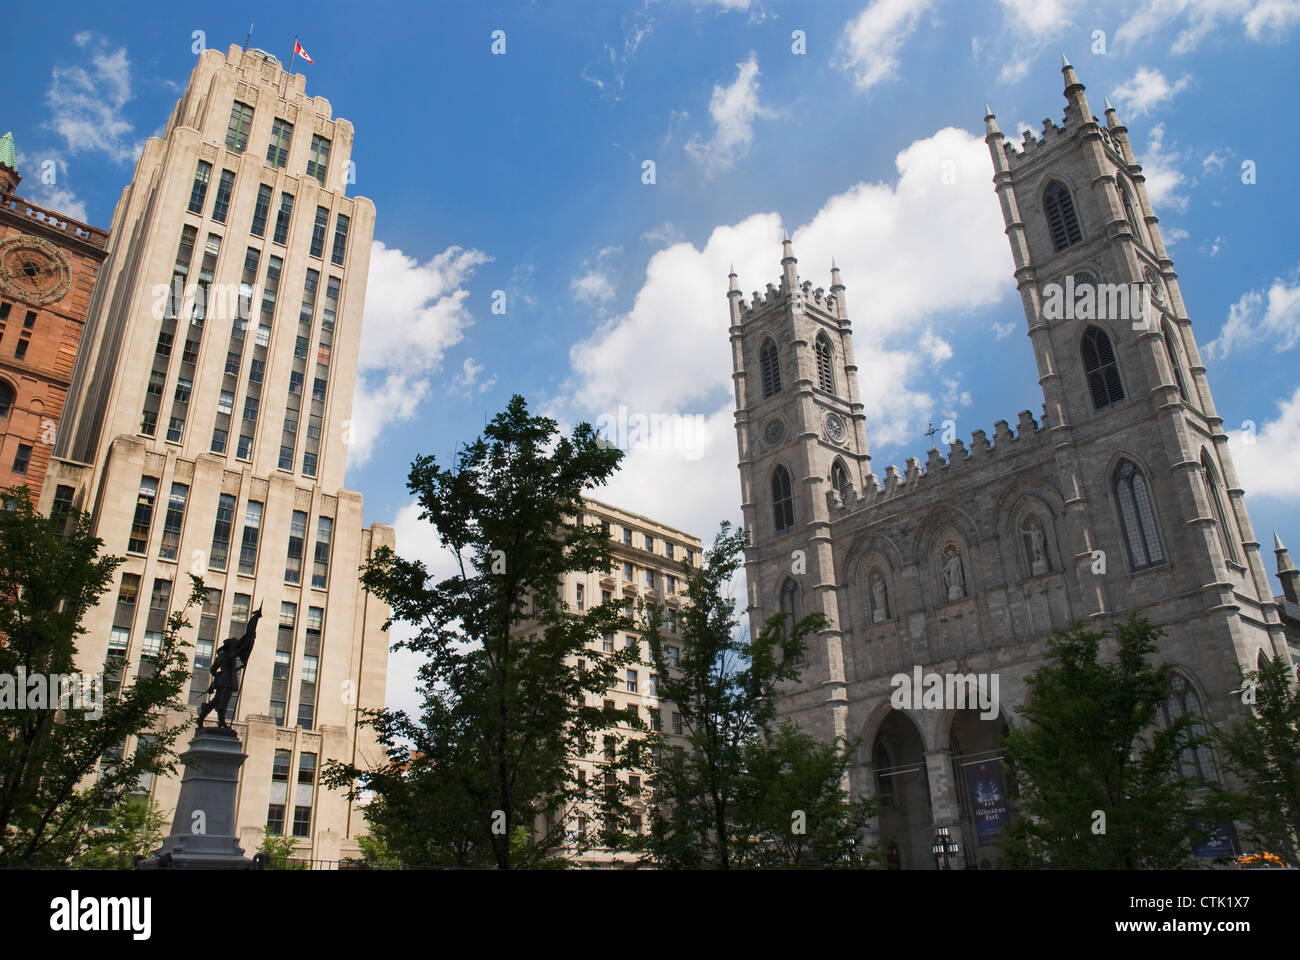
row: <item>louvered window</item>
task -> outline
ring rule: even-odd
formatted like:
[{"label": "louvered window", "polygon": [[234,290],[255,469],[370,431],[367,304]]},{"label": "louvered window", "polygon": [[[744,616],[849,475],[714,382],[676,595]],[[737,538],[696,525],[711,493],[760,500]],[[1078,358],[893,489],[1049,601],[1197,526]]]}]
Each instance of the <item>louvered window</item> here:
[{"label": "louvered window", "polygon": [[794,526],[793,505],[791,483],[789,474],[785,467],[778,465],[773,473],[772,482],[772,496],[774,511],[774,524],[777,532],[783,532]]},{"label": "louvered window", "polygon": [[763,388],[763,395],[765,399],[781,391],[781,381],[779,360],[777,348],[774,342],[770,339],[765,342],[760,351],[760,364]]},{"label": "louvered window", "polygon": [[1044,195],[1044,208],[1055,251],[1060,251],[1082,241],[1082,235],[1074,205],[1068,189],[1058,181],[1052,183],[1047,189]]},{"label": "louvered window", "polygon": [[843,462],[837,458],[832,465],[831,476],[832,487],[840,496],[842,500],[847,501],[849,493],[849,476]]},{"label": "louvered window", "polygon": [[1131,461],[1123,460],[1116,470],[1114,488],[1119,508],[1122,530],[1133,570],[1139,570],[1162,563],[1165,559],[1156,527],[1151,496],[1145,477]]},{"label": "louvered window", "polygon": [[817,361],[818,380],[820,389],[828,393],[834,394],[835,390],[832,363],[832,350],[829,339],[822,333],[817,338],[815,346]]},{"label": "louvered window", "polygon": [[1108,336],[1100,328],[1090,327],[1084,334],[1081,344],[1081,350],[1085,373],[1095,409],[1100,409],[1123,400],[1124,394],[1112,345]]}]

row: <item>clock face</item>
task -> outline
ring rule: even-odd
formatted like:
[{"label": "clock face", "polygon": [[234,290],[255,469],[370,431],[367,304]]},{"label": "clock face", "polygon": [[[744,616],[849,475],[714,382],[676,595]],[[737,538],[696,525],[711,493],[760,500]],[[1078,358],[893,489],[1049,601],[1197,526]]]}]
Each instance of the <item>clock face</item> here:
[{"label": "clock face", "polygon": [[838,414],[832,413],[827,415],[825,423],[825,430],[828,438],[837,443],[843,440],[845,433],[845,426],[843,421]]},{"label": "clock face", "polygon": [[0,287],[9,295],[32,304],[47,304],[62,299],[70,285],[70,271],[65,256],[55,245],[41,238],[25,234],[8,237],[0,242]]},{"label": "clock face", "polygon": [[765,443],[769,446],[773,446],[779,443],[782,439],[785,432],[785,425],[780,419],[775,418],[768,421],[763,430],[763,438]]}]

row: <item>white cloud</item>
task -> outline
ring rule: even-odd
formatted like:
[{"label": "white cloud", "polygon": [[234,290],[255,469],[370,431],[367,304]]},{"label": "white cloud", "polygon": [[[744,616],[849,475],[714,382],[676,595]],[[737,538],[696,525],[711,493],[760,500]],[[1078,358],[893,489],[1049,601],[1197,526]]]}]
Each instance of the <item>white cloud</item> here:
[{"label": "white cloud", "polygon": [[1164,145],[1165,127],[1161,124],[1153,127],[1150,133],[1146,150],[1138,158],[1143,170],[1148,194],[1153,206],[1157,208],[1164,206],[1185,213],[1189,206],[1189,197],[1179,191],[1186,179],[1176,164],[1183,158],[1179,153],[1166,149]]},{"label": "white cloud", "polygon": [[1145,0],[1116,32],[1115,39],[1119,48],[1128,49],[1152,38],[1160,31],[1178,24],[1180,28],[1170,48],[1173,54],[1186,54],[1196,49],[1204,38],[1235,21],[1241,24],[1246,37],[1254,41],[1274,41],[1300,21],[1300,3],[1295,0]]},{"label": "white cloud", "polygon": [[[803,277],[827,288],[832,255],[841,266],[850,317],[856,320],[854,346],[861,395],[875,448],[916,441],[936,403],[924,386],[933,361],[948,348],[940,327],[945,314],[986,306],[1014,292],[1011,256],[1001,240],[1004,229],[996,198],[988,186],[990,163],[985,142],[965,131],[948,128],[910,145],[896,156],[898,175],[892,182],[862,183],[827,199],[815,216],[792,234]],[[634,450],[603,498],[710,538],[720,519],[733,516],[738,502],[731,368],[725,277],[732,261],[747,292],[779,279],[782,219],[771,211],[715,227],[701,249],[683,241],[656,252],[648,261],[643,282],[629,309],[613,317],[570,350],[572,376],[557,393],[558,418],[573,421],[615,414],[619,406],[644,415],[686,413],[704,417],[709,429],[696,461],[662,450]],[[717,483],[698,484],[701,474],[720,478]],[[944,231],[932,230],[939,221],[953,225]],[[930,332],[924,344],[918,343],[918,330]]]},{"label": "white cloud", "polygon": [[864,92],[880,82],[892,78],[899,66],[899,52],[905,40],[916,30],[921,14],[933,7],[933,0],[873,0],[860,13],[845,25],[835,64],[853,73],[856,86]]},{"label": "white cloud", "polygon": [[667,246],[685,239],[682,230],[669,221],[642,234],[641,239],[655,246]]},{"label": "white cloud", "polygon": [[570,285],[571,294],[579,301],[589,303],[602,303],[607,302],[615,296],[613,285],[608,277],[601,271],[593,269],[581,275],[573,278]]},{"label": "white cloud", "polygon": [[1015,331],[1017,325],[1013,322],[1001,323],[994,322],[989,329],[995,334],[995,340],[1002,340]]},{"label": "white cloud", "polygon": [[1114,89],[1113,96],[1119,103],[1125,115],[1142,116],[1179,93],[1191,84],[1192,76],[1186,73],[1172,85],[1158,68],[1140,67],[1133,78]]},{"label": "white cloud", "polygon": [[999,0],[1004,12],[1003,32],[1011,38],[1012,52],[1002,66],[998,79],[1003,83],[1016,83],[1026,76],[1032,62],[1043,50],[1048,41],[1060,36],[1073,25],[1069,8],[1063,0]]},{"label": "white cloud", "polygon": [[1231,453],[1242,486],[1252,498],[1269,497],[1291,501],[1300,501],[1300,386],[1290,398],[1277,402],[1278,416],[1258,429],[1253,440],[1244,431],[1228,431]]},{"label": "white cloud", "polygon": [[48,125],[63,138],[70,153],[90,151],[102,152],[116,163],[131,162],[138,156],[143,142],[134,138],[134,127],[122,111],[131,97],[131,64],[124,47],[110,51],[106,43],[86,30],[73,37],[76,45],[88,52],[77,55],[81,63],[53,68],[51,84],[46,94],[46,103],[51,115]]},{"label": "white cloud", "polygon": [[1260,0],[1242,19],[1248,37],[1253,40],[1278,40],[1281,34],[1300,22],[1300,0]]},{"label": "white cloud", "polygon": [[[31,155],[20,151],[16,155],[17,169],[25,178],[21,186],[25,198],[69,218],[88,223],[88,213],[85,204],[67,184],[68,178],[66,161],[56,153],[46,150]],[[53,173],[53,183],[46,183],[46,172]]]},{"label": "white cloud", "polygon": [[738,160],[747,154],[754,137],[753,125],[756,118],[771,116],[772,112],[761,104],[759,97],[759,71],[756,55],[751,51],[747,60],[737,63],[737,79],[728,87],[714,85],[709,108],[714,127],[712,136],[704,141],[697,132],[685,145],[686,151],[704,167],[706,175],[710,176],[733,168]]},{"label": "white cloud", "polygon": [[933,366],[938,366],[952,357],[953,353],[951,345],[941,337],[935,335],[931,329],[927,328],[923,333],[918,343],[918,347],[930,360]]},{"label": "white cloud", "polygon": [[387,424],[410,419],[431,389],[431,375],[438,369],[446,349],[460,341],[471,319],[465,302],[470,292],[463,286],[477,266],[492,259],[481,251],[453,246],[423,264],[376,240],[372,247],[358,363],[358,377],[352,415],[356,435],[349,452],[353,466],[366,461]]},{"label": "white cloud", "polygon": [[467,398],[476,393],[483,393],[493,388],[498,380],[495,374],[486,380],[480,381],[479,376],[485,368],[471,357],[467,357],[462,363],[462,371],[453,378],[452,385],[454,391]]},{"label": "white cloud", "polygon": [[1235,348],[1258,342],[1267,342],[1275,353],[1293,349],[1300,341],[1300,268],[1291,279],[1275,278],[1267,290],[1253,290],[1246,293],[1230,307],[1228,319],[1217,338],[1204,345],[1203,352],[1207,359],[1227,357]]},{"label": "white cloud", "polygon": [[1212,169],[1216,172],[1222,171],[1228,158],[1234,156],[1234,151],[1229,148],[1223,148],[1220,150],[1216,150],[1205,156],[1202,161],[1202,167],[1203,173],[1209,173]]},{"label": "white cloud", "polygon": [[1163,231],[1163,236],[1167,246],[1171,247],[1190,236],[1189,231],[1179,228],[1171,227]]}]

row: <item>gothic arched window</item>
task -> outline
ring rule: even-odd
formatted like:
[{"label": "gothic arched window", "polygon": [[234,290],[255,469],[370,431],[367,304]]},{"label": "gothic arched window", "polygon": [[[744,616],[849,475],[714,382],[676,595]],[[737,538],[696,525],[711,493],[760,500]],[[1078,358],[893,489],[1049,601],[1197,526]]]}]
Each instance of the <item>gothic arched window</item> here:
[{"label": "gothic arched window", "polygon": [[835,394],[835,385],[832,360],[833,355],[831,344],[825,333],[820,333],[816,339],[815,344],[819,389],[831,394]]},{"label": "gothic arched window", "polygon": [[832,465],[831,472],[831,480],[832,488],[840,495],[842,502],[847,503],[850,490],[849,474],[841,458],[836,458]]},{"label": "gothic arched window", "polygon": [[794,515],[791,480],[788,472],[784,466],[778,465],[773,472],[771,484],[775,528],[778,533],[788,530],[794,526]]},{"label": "gothic arched window", "polygon": [[1168,360],[1181,396],[1186,401],[1190,399],[1186,387],[1182,371],[1181,354],[1177,347],[1176,335],[1166,319],[1162,324],[1163,339]]},{"label": "gothic arched window", "polygon": [[1141,222],[1137,217],[1128,186],[1123,180],[1119,180],[1119,191],[1125,217],[1129,224],[1134,237],[1140,242],[1145,243],[1145,236]]},{"label": "gothic arched window", "polygon": [[1081,351],[1085,374],[1095,409],[1100,409],[1123,400],[1124,396],[1114,352],[1110,339],[1104,331],[1094,325],[1084,332],[1081,342]]},{"label": "gothic arched window", "polygon": [[1154,512],[1148,484],[1142,472],[1130,460],[1123,460],[1116,469],[1114,481],[1114,490],[1119,509],[1123,537],[1127,547],[1132,569],[1139,570],[1159,564],[1165,560],[1154,518]]},{"label": "gothic arched window", "polygon": [[7,418],[10,412],[15,399],[15,392],[12,386],[8,383],[4,381],[0,381],[0,419]]},{"label": "gothic arched window", "polygon": [[[789,638],[794,625],[801,619],[801,605],[798,588],[792,579],[787,578],[783,584],[779,596],[780,610],[787,615],[782,624],[782,630],[785,637]],[[801,666],[807,659],[802,653],[795,656],[794,663]]]},{"label": "gothic arched window", "polygon": [[[1188,729],[1193,736],[1204,737],[1207,729],[1201,719],[1205,714],[1199,695],[1187,678],[1180,673],[1174,671],[1170,676],[1167,698],[1162,705],[1162,718],[1167,729],[1182,715],[1189,715],[1195,719]],[[1179,758],[1181,775],[1185,778],[1201,780],[1212,783],[1217,781],[1217,774],[1211,751],[1207,743],[1184,749]]]},{"label": "gothic arched window", "polygon": [[1203,451],[1201,461],[1202,475],[1206,491],[1218,530],[1219,539],[1225,558],[1234,563],[1239,562],[1235,544],[1234,528],[1230,526],[1221,495],[1218,475],[1206,452]]},{"label": "gothic arched window", "polygon": [[764,400],[781,391],[781,380],[779,358],[776,345],[773,340],[769,339],[764,342],[760,350],[760,366]]},{"label": "gothic arched window", "polygon": [[1044,209],[1054,248],[1058,252],[1082,241],[1082,234],[1073,202],[1068,188],[1059,181],[1053,181],[1044,193]]}]

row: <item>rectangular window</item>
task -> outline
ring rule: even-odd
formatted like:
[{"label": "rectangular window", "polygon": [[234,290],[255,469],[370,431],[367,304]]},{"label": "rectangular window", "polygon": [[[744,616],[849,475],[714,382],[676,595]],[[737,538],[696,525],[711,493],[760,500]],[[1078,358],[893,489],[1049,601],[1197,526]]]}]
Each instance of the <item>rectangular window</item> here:
[{"label": "rectangular window", "polygon": [[328,139],[317,135],[313,135],[309,159],[306,170],[306,174],[315,178],[323,185],[325,180],[331,143]]},{"label": "rectangular window", "polygon": [[648,532],[645,536],[645,550],[649,552],[653,552],[654,540],[652,536]]},{"label": "rectangular window", "polygon": [[667,648],[667,655],[668,665],[671,667],[675,667],[679,665],[680,651],[678,647],[669,645]]},{"label": "rectangular window", "polygon": [[222,571],[226,569],[230,539],[233,523],[235,504],[235,496],[227,494],[220,494],[210,552],[209,565],[215,570]]},{"label": "rectangular window", "polygon": [[285,167],[294,125],[276,116],[273,123],[270,142],[267,149],[266,162],[276,168]]},{"label": "rectangular window", "polygon": [[29,340],[24,338],[20,338],[15,347],[15,359],[22,360],[24,359],[29,345]]},{"label": "rectangular window", "polygon": [[221,390],[219,396],[217,411],[219,414],[230,415],[233,410],[234,392],[229,390]]},{"label": "rectangular window", "polygon": [[228,439],[228,431],[220,428],[214,428],[213,434],[210,447],[210,452],[218,454],[223,454],[226,452]]},{"label": "rectangular window", "polygon": [[301,582],[302,565],[307,521],[307,513],[302,511],[293,511],[291,518],[285,574],[284,578],[287,583],[297,584]]},{"label": "rectangular window", "polygon": [[252,436],[248,435],[241,435],[238,440],[237,451],[236,455],[239,460],[251,460],[251,448],[253,440]]},{"label": "rectangular window", "polygon": [[309,254],[313,257],[321,258],[327,231],[329,212],[328,207],[317,206]]},{"label": "rectangular window", "polygon": [[688,566],[694,566],[694,551],[689,548],[685,550],[685,556],[686,562]]},{"label": "rectangular window", "polygon": [[23,444],[18,444],[14,460],[12,466],[12,471],[16,474],[25,475],[29,465],[33,448],[31,445]]},{"label": "rectangular window", "polygon": [[238,571],[242,575],[253,575],[256,567],[257,552],[263,506],[261,502],[251,500],[247,502],[245,521],[242,537],[240,557]]},{"label": "rectangular window", "polygon": [[144,476],[141,480],[132,527],[127,549],[128,553],[144,553],[147,547],[158,488],[158,478]]},{"label": "rectangular window", "polygon": [[637,692],[637,672],[634,670],[626,670],[626,690],[633,693]]},{"label": "rectangular window", "polygon": [[658,679],[656,674],[650,674],[648,682],[648,694],[653,697],[658,697]]},{"label": "rectangular window", "polygon": [[68,518],[72,511],[74,492],[73,487],[66,485],[57,485],[51,511],[51,517],[58,521],[61,529],[65,527]]},{"label": "rectangular window", "polygon": [[624,537],[623,537],[625,545],[631,546],[632,542],[632,530],[625,527],[623,531]]},{"label": "rectangular window", "polygon": [[327,583],[332,531],[332,519],[327,517],[319,517],[317,536],[314,554],[314,562],[312,584],[314,588],[324,589]]},{"label": "rectangular window", "polygon": [[226,147],[236,153],[241,153],[246,149],[249,131],[253,115],[253,107],[239,101],[233,102],[226,140]]},{"label": "rectangular window", "polygon": [[647,568],[645,571],[645,586],[650,589],[654,589],[655,585],[655,571]]},{"label": "rectangular window", "polygon": [[634,569],[632,563],[628,562],[624,562],[623,573],[624,574],[623,579],[631,582],[634,578]]},{"label": "rectangular window", "polygon": [[336,265],[343,265],[345,257],[350,220],[346,215],[339,214],[336,219],[335,230],[332,249],[331,262]]},{"label": "rectangular window", "polygon": [[202,216],[213,164],[199,159],[197,166],[188,207],[189,212]]},{"label": "rectangular window", "polygon": [[614,652],[614,639],[612,634],[607,634],[603,636],[602,647],[605,652]]},{"label": "rectangular window", "polygon": [[637,637],[628,634],[625,638],[625,649],[631,649],[637,647],[638,643]]},{"label": "rectangular window", "polygon": [[672,714],[672,733],[680,736],[683,732],[683,728],[681,714],[675,711]]},{"label": "rectangular window", "polygon": [[173,483],[171,489],[164,521],[163,533],[159,554],[159,559],[176,560],[188,493],[188,484]]},{"label": "rectangular window", "polygon": [[273,237],[273,242],[282,245],[286,243],[287,235],[293,208],[294,196],[283,192],[281,198],[281,205],[278,212]]},{"label": "rectangular window", "polygon": [[226,223],[235,175],[233,171],[223,169],[214,201],[212,216],[213,222]]},{"label": "rectangular window", "polygon": [[665,556],[670,559],[673,559],[674,549],[673,544],[669,541],[665,541]]},{"label": "rectangular window", "polygon": [[272,193],[272,187],[263,183],[259,188],[250,230],[251,235],[258,237],[264,236]]},{"label": "rectangular window", "polygon": [[576,584],[576,591],[577,609],[581,612],[585,606],[585,594],[584,585],[580,584]]}]

